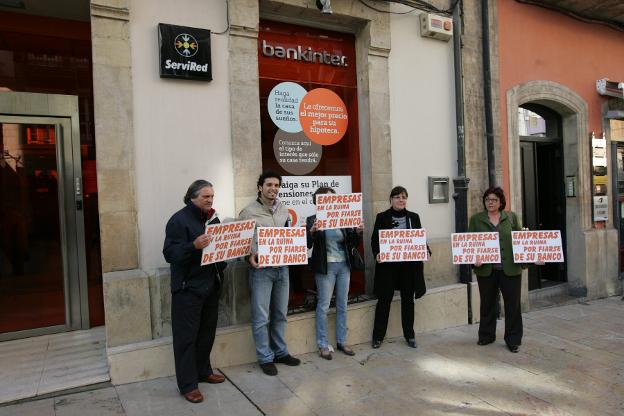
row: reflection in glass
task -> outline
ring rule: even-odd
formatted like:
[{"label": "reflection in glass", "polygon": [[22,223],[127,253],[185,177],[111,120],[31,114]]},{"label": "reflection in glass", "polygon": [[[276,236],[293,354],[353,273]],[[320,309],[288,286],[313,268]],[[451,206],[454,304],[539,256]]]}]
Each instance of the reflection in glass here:
[{"label": "reflection in glass", "polygon": [[63,267],[60,237],[58,179],[55,129],[53,125],[0,124],[0,311],[0,333],[65,324],[65,309]]}]

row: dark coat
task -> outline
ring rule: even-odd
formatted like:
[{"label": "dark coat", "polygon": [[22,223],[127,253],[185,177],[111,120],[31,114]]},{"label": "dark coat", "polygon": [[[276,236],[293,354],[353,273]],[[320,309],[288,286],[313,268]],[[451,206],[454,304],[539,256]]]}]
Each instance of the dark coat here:
[{"label": "dark coat", "polygon": [[[377,295],[387,289],[387,285],[391,284],[397,280],[394,276],[399,267],[396,263],[391,262],[379,263],[377,262],[375,268],[374,290]],[[414,279],[414,292],[415,298],[421,298],[426,292],[426,288],[424,279],[423,262],[419,261],[413,261],[409,262],[402,262],[399,269],[406,273]],[[392,209],[387,210],[377,214],[371,239],[371,245],[374,257],[380,252],[379,243],[379,230],[386,229],[393,229],[392,222]],[[406,221],[408,229],[418,229],[422,228],[419,215],[408,210]],[[395,284],[394,290],[399,290],[398,285]]]},{"label": "dark coat", "polygon": [[[195,248],[193,243],[196,238],[205,232],[205,227],[208,220],[202,211],[191,202],[171,217],[166,226],[166,235],[163,250],[163,254],[171,269],[171,292],[175,293],[186,288],[206,294],[214,290],[219,290],[222,279],[222,272],[226,267],[226,263],[222,262],[201,266],[202,250]],[[221,221],[214,215],[208,223],[215,224]]]},{"label": "dark coat", "polygon": [[[309,261],[309,266],[314,273],[321,274],[327,274],[327,252],[325,232],[324,230],[318,230],[313,235],[309,232],[316,220],[316,215],[306,217],[307,243],[307,248],[313,248],[312,255]],[[356,249],[362,239],[354,228],[341,229],[344,236],[344,243],[346,260],[351,270],[350,258],[349,254],[352,249]]]}]

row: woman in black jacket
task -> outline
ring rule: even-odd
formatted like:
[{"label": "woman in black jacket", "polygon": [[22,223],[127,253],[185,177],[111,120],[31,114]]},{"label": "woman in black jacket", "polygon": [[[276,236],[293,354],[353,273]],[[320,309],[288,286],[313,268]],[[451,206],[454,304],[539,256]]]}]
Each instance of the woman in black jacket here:
[{"label": "woman in black jacket", "polygon": [[[309,263],[314,273],[317,287],[316,330],[319,354],[323,359],[331,360],[332,356],[327,339],[327,315],[334,287],[336,292],[336,333],[337,349],[350,356],[356,354],[346,343],[347,329],[346,314],[350,277],[351,263],[350,254],[352,250],[356,250],[361,240],[363,225],[357,228],[317,230],[316,215],[306,218],[307,238],[307,246],[314,249]],[[336,192],[330,187],[321,187],[314,192],[313,200],[316,205],[316,195]]]},{"label": "woman in black jacket", "polygon": [[377,261],[375,270],[374,291],[378,299],[375,311],[375,316],[372,343],[372,348],[379,348],[386,334],[390,308],[395,290],[400,290],[401,298],[401,313],[403,333],[408,345],[412,348],[416,348],[414,328],[414,300],[423,296],[426,291],[423,270],[423,263],[419,261],[397,262],[379,262],[379,229],[417,229],[422,228],[419,215],[406,209],[408,194],[407,190],[401,186],[396,186],[391,190],[390,197],[391,207],[387,210],[377,214],[371,240],[372,249]]}]

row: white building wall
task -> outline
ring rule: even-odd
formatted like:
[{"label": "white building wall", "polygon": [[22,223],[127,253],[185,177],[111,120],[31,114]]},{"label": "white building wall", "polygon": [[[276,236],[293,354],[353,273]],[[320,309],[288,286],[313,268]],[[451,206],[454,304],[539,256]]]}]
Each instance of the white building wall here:
[{"label": "white building wall", "polygon": [[[392,142],[392,162],[393,184],[405,186],[409,193],[408,209],[418,212],[430,239],[449,239],[454,229],[454,209],[452,179],[456,174],[456,151],[453,47],[452,40],[447,42],[421,37],[419,26],[419,10],[405,15],[391,15],[391,51],[389,59],[390,105],[390,123]],[[449,203],[429,205],[427,176],[441,176],[450,178]],[[395,6],[394,11],[405,11],[410,9],[402,6]]]},{"label": "white building wall", "polygon": [[221,0],[190,0],[180,1],[158,0],[131,0],[131,34],[136,170],[140,257],[140,268],[147,270],[167,265],[161,253],[166,222],[171,215],[183,206],[182,199],[190,183],[196,179],[207,179],[215,185],[215,208],[222,216],[234,216],[233,173],[230,128],[227,35],[211,35],[212,65],[213,82],[164,79],[159,78],[158,22],[223,32],[227,24],[225,2]]}]

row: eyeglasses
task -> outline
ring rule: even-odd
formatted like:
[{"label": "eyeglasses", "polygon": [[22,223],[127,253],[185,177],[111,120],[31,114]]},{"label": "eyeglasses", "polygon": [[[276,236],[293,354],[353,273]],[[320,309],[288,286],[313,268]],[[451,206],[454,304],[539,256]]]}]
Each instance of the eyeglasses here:
[{"label": "eyeglasses", "polygon": [[490,202],[495,203],[501,201],[497,198],[487,198],[486,197],[485,202]]}]

